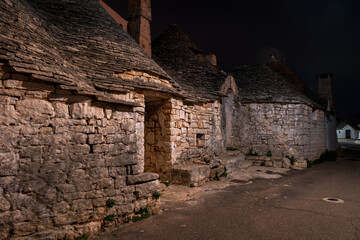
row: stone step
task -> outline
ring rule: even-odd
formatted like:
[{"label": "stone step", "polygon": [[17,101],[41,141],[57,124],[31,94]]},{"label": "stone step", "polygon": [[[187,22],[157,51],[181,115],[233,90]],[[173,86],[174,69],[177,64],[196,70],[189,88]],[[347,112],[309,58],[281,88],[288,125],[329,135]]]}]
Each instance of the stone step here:
[{"label": "stone step", "polygon": [[242,160],[244,161],[241,161],[239,165],[239,169],[246,169],[252,166],[253,166],[253,161],[246,160]]},{"label": "stone step", "polygon": [[176,184],[188,186],[199,186],[206,182],[209,178],[210,174],[210,167],[209,165],[199,164],[186,164],[182,165],[179,165],[174,167],[171,172],[171,183]]},{"label": "stone step", "polygon": [[240,153],[234,156],[228,156],[218,157],[217,160],[218,160],[222,163],[220,164],[225,167],[227,173],[231,173],[240,169],[244,167],[245,156],[242,154]]},{"label": "stone step", "polygon": [[281,157],[273,157],[261,155],[257,156],[246,156],[246,160],[249,161],[251,161],[253,166],[258,166],[275,167],[283,167],[283,158]]}]

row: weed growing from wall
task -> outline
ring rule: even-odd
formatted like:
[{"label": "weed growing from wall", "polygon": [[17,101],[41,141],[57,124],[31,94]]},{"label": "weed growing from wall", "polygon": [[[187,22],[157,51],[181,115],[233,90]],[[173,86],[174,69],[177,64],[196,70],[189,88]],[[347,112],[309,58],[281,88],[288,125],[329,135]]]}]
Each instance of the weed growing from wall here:
[{"label": "weed growing from wall", "polygon": [[248,153],[245,155],[250,156],[257,156],[260,155],[256,152],[253,152],[253,148],[250,148]]}]

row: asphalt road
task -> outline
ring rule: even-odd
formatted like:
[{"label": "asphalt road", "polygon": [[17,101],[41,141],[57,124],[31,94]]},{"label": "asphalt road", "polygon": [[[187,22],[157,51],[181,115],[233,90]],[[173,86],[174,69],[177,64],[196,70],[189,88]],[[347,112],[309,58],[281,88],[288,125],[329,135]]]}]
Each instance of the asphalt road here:
[{"label": "asphalt road", "polygon": [[[256,180],[251,184],[246,185],[239,183],[227,188],[211,191],[192,200],[167,206],[163,213],[142,221],[135,223],[123,225],[118,229],[95,238],[108,240],[123,239],[162,239],[166,240],[203,239],[335,239],[360,239],[360,152],[348,151],[336,162],[327,162],[302,171],[293,170],[280,179],[270,180]],[[322,201],[324,197],[341,198],[345,203],[337,203]]]},{"label": "asphalt road", "polygon": [[[360,151],[360,143],[358,143],[356,144],[354,140],[346,139],[340,139],[339,142],[339,146],[343,149],[351,150]],[[357,142],[359,142],[358,140]]]}]

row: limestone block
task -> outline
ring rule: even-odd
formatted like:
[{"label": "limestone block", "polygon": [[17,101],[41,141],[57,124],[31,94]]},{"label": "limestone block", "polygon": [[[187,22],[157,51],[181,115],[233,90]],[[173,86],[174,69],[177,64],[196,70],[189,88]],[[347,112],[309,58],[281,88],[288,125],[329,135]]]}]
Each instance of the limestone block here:
[{"label": "limestone block", "polygon": [[40,157],[41,157],[42,151],[42,146],[30,146],[32,147],[27,147],[22,149],[20,153],[20,157],[24,158],[28,157],[31,158],[36,159]]},{"label": "limestone block", "polygon": [[115,111],[117,110],[113,111],[112,118],[115,120],[123,120],[127,121],[127,119],[134,119],[134,114],[135,113],[131,112]]},{"label": "limestone block", "polygon": [[0,196],[0,213],[3,212],[7,212],[5,211],[10,210],[11,206],[9,202],[3,197]]},{"label": "limestone block", "polygon": [[[2,231],[0,231],[0,239],[7,239],[8,237],[9,235],[10,237],[10,232],[12,231],[12,227],[8,225],[1,224]],[[0,216],[1,218],[1,213]]]},{"label": "limestone block", "polygon": [[0,177],[9,176],[15,176],[17,173],[19,167],[18,163],[18,159],[19,159],[17,154],[10,152],[6,153],[0,153]]},{"label": "limestone block", "polygon": [[105,153],[114,152],[122,149],[120,148],[118,148],[118,146],[114,144],[101,144],[97,145],[93,145],[93,152],[96,153]]},{"label": "limestone block", "polygon": [[25,117],[31,117],[35,118],[40,117],[43,115],[49,115],[53,118],[55,116],[55,112],[54,108],[51,103],[45,100],[35,99],[26,99],[24,100],[19,100],[16,105],[16,110]]},{"label": "limestone block", "polygon": [[70,106],[70,109],[71,117],[77,119],[84,119],[82,118],[88,119],[92,118],[101,119],[105,117],[105,115],[103,109],[98,107],[92,106],[91,107],[89,102],[84,102],[82,103],[75,103]]},{"label": "limestone block", "polygon": [[90,145],[96,144],[100,144],[104,143],[104,136],[101,134],[89,134],[88,137],[88,144],[92,144]]},{"label": "limestone block", "polygon": [[70,207],[69,203],[68,203],[64,201],[62,201],[62,202],[54,204],[53,206],[52,204],[52,211],[53,211],[55,215],[60,214],[66,213],[70,208]]},{"label": "limestone block", "polygon": [[96,188],[97,189],[103,189],[114,188],[114,180],[111,178],[104,178],[102,179],[98,179],[95,183],[94,181]]},{"label": "limestone block", "polygon": [[145,172],[147,173],[143,173],[136,175],[129,175],[127,178],[127,184],[132,185],[142,183],[153,181],[158,179],[159,177],[159,175],[155,173],[151,173]]},{"label": "limestone block", "polygon": [[131,165],[130,168],[130,173],[133,175],[137,175],[141,173],[141,169],[139,165]]},{"label": "limestone block", "polygon": [[125,153],[118,156],[114,156],[108,157],[105,158],[105,163],[107,167],[120,167],[128,165],[134,165],[138,163],[138,160],[136,156],[137,155]]},{"label": "limestone block", "polygon": [[78,199],[80,200],[76,200],[72,201],[71,208],[71,210],[76,212],[79,213],[85,210],[89,210],[92,209],[92,201],[89,199]]},{"label": "limestone block", "polygon": [[146,134],[145,141],[146,143],[151,145],[155,144],[155,134],[154,132],[150,132]]},{"label": "limestone block", "polygon": [[282,166],[286,168],[289,168],[291,166],[291,162],[288,158],[284,157],[283,159],[283,163]]},{"label": "limestone block", "polygon": [[133,121],[130,121],[126,122],[126,123],[122,125],[123,130],[125,130],[125,131],[130,133],[134,133],[136,129],[135,122]]},{"label": "limestone block", "polygon": [[63,151],[66,152],[70,153],[85,154],[90,152],[90,146],[86,144],[78,144],[74,145],[68,145],[63,148]]},{"label": "limestone block", "polygon": [[100,232],[102,226],[101,222],[89,222],[91,223],[87,223],[79,225],[74,225],[74,226],[77,231],[78,232],[82,233],[78,235],[75,237],[80,237],[79,235],[83,235],[81,234],[86,233],[86,235],[90,235],[91,236],[96,234]]},{"label": "limestone block", "polygon": [[[147,198],[151,197],[154,192],[158,192],[159,190],[159,180],[154,180],[154,179],[150,182],[148,182],[136,185],[135,188],[135,194],[137,199]],[[159,176],[156,174],[158,179]]]},{"label": "limestone block", "polygon": [[87,192],[92,190],[92,183],[89,181],[74,181],[74,185],[77,192]]},{"label": "limestone block", "polygon": [[54,223],[57,225],[65,225],[70,224],[74,222],[75,222],[76,216],[77,215],[73,212],[67,212],[67,213],[55,215],[54,219]]},{"label": "limestone block", "polygon": [[52,125],[55,127],[61,127],[76,126],[74,125],[81,126],[85,126],[87,125],[87,121],[84,119],[79,120],[73,119],[66,119],[54,118],[52,121]]},{"label": "limestone block", "polygon": [[118,127],[114,126],[107,126],[103,128],[99,128],[99,133],[105,135],[114,134],[118,131],[119,131]]},{"label": "limestone block", "polygon": [[126,177],[124,176],[116,176],[115,178],[114,185],[115,189],[121,189],[126,186]]},{"label": "limestone block", "polygon": [[[120,143],[125,142],[128,144],[130,142],[127,140],[124,141],[124,139],[125,139],[127,135],[123,134],[116,134],[112,135],[108,135],[106,138],[106,142],[112,144]],[[128,137],[127,139],[129,139]]]},{"label": "limestone block", "polygon": [[23,89],[22,85],[23,83],[23,82],[18,80],[14,80],[10,79],[12,80],[3,80],[3,85],[8,88],[12,88]]},{"label": "limestone block", "polygon": [[210,167],[207,165],[188,164],[186,165],[180,165],[173,168],[171,172],[171,181],[177,184],[185,185],[188,186],[192,183],[195,187],[200,185],[207,180],[210,175]]},{"label": "limestone block", "polygon": [[81,133],[90,134],[95,133],[95,127],[93,126],[71,126],[69,129],[70,132],[75,133]]},{"label": "limestone block", "polygon": [[34,222],[22,222],[20,223],[15,223],[14,226],[14,234],[17,235],[22,236],[29,235],[36,232],[36,230],[37,224]]},{"label": "limestone block", "polygon": [[47,99],[50,93],[49,91],[26,91],[28,92],[24,92],[24,98],[37,99]]},{"label": "limestone block", "polygon": [[75,185],[71,184],[57,184],[56,187],[60,192],[65,193],[73,193],[77,190],[75,190]]},{"label": "limestone block", "polygon": [[122,176],[126,175],[126,167],[109,167],[109,176],[115,178],[113,177]]},{"label": "limestone block", "polygon": [[69,108],[67,104],[60,102],[54,102],[53,105],[55,112],[55,116],[61,118],[69,118]]}]

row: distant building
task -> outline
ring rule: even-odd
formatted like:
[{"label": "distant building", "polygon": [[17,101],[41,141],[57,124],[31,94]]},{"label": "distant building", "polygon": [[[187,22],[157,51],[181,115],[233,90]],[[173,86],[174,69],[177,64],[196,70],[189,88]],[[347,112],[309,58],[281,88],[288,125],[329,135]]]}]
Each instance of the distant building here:
[{"label": "distant building", "polygon": [[360,138],[360,126],[347,120],[343,120],[340,124],[339,123],[336,129],[338,139],[348,139],[359,140]]}]

